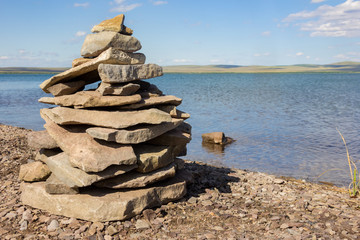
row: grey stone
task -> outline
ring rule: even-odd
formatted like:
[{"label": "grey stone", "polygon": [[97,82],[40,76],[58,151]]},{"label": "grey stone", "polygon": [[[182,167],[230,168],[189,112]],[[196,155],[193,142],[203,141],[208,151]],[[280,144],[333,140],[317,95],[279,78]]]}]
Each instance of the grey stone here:
[{"label": "grey stone", "polygon": [[81,51],[81,55],[84,57],[95,57],[97,56],[107,49],[111,47],[125,52],[134,52],[140,50],[142,46],[138,40],[134,37],[114,32],[105,31],[101,32],[87,35],[82,46]]},{"label": "grey stone", "polygon": [[166,122],[154,125],[137,126],[125,129],[120,130],[109,128],[102,128],[98,127],[94,128],[89,128],[85,131],[89,134],[94,138],[100,139],[108,141],[112,141],[123,144],[136,144],[150,140],[160,135],[177,127],[182,123],[182,119],[172,119],[172,122]]},{"label": "grey stone", "polygon": [[171,122],[172,120],[169,114],[164,112],[157,109],[153,109],[133,111],[129,111],[125,112],[119,111],[110,112],[106,111],[90,110],[75,109],[63,107],[58,107],[51,109],[41,109],[41,115],[46,116],[58,124],[64,125],[75,124],[85,124],[119,129],[134,126],[140,124],[159,124],[165,122]]},{"label": "grey stone", "polygon": [[104,95],[109,95],[126,96],[134,94],[135,92],[139,90],[140,86],[139,84],[127,83],[129,84],[112,84],[101,82],[100,86],[95,90],[101,93],[100,94]]},{"label": "grey stone", "polygon": [[82,108],[97,107],[101,107],[120,106],[140,102],[141,100],[141,96],[137,94],[138,95],[126,96],[104,96],[100,93],[96,91],[81,91],[74,94],[61,96],[52,98],[50,97],[43,97],[38,100],[39,102],[44,103],[63,106],[68,107]]},{"label": "grey stone", "polygon": [[47,193],[52,194],[75,194],[79,193],[78,187],[70,187],[61,181],[53,174],[51,174],[51,176],[46,180],[45,189]]},{"label": "grey stone", "polygon": [[33,131],[28,133],[27,137],[27,141],[30,148],[37,149],[42,149],[40,148],[48,149],[57,148],[57,143],[51,137],[47,132],[48,131],[44,130],[42,131]]},{"label": "grey stone", "polygon": [[81,187],[90,186],[92,183],[109,178],[128,172],[136,168],[137,166],[136,164],[130,165],[112,165],[100,172],[94,173],[87,173],[80,169],[72,166],[69,161],[69,158],[66,153],[60,153],[60,154],[50,157],[46,160],[46,163],[52,172],[55,177],[65,184],[70,187]]},{"label": "grey stone", "polygon": [[113,64],[143,64],[145,61],[145,56],[140,53],[127,53],[113,48],[109,48],[97,57],[87,62],[73,68],[71,68],[48,79],[43,82],[40,86],[41,89],[48,93],[49,93],[48,88],[57,83],[70,81],[75,78],[90,72],[97,70],[98,66],[102,63]]},{"label": "grey stone", "polygon": [[45,163],[45,162],[47,158],[58,154],[62,152],[62,150],[58,148],[54,149],[40,149],[40,151],[36,153],[35,159],[36,161],[40,161],[44,163]]},{"label": "grey stone", "polygon": [[150,224],[144,220],[140,219],[136,221],[135,228],[138,230],[142,230],[150,228]]},{"label": "grey stone", "polygon": [[95,186],[102,187],[117,189],[126,188],[137,188],[144,187],[149,184],[157,182],[175,176],[176,170],[173,163],[165,167],[158,169],[152,172],[148,173],[129,172],[125,174],[119,175],[119,176],[94,183]]},{"label": "grey stone", "polygon": [[147,98],[143,98],[140,102],[133,104],[132,104],[125,106],[119,107],[118,109],[128,110],[132,110],[149,107],[152,106],[161,105],[165,104],[180,105],[182,101],[182,99],[171,95],[168,95],[164,96],[160,96]]},{"label": "grey stone", "polygon": [[141,213],[146,208],[156,207],[181,198],[186,194],[186,182],[181,179],[180,175],[165,182],[149,188],[133,190],[120,190],[116,191],[92,188],[83,191],[82,194],[72,195],[54,195],[48,194],[45,190],[45,183],[41,182],[32,184],[24,183],[21,184],[21,200],[23,204],[27,205],[47,211],[52,214],[67,216],[94,222],[99,221],[103,222],[121,220],[127,219]]},{"label": "grey stone", "polygon": [[99,172],[104,170],[111,165],[129,165],[136,164],[137,160],[133,150],[131,146],[105,142],[100,143],[89,136],[85,131],[84,127],[79,126],[61,127],[42,114],[42,116],[46,122],[44,126],[57,143],[62,150],[69,156],[69,160],[72,166],[77,167],[86,172]]},{"label": "grey stone", "polygon": [[173,148],[174,147],[168,146],[159,146],[151,145],[142,144],[138,145],[134,145],[134,150],[137,157],[138,161],[137,160],[138,168],[135,170],[141,173],[146,173],[151,172],[160,168],[164,167],[168,165],[174,161]]},{"label": "grey stone", "polygon": [[53,219],[47,227],[47,230],[50,232],[56,231],[59,227],[59,224],[57,220]]},{"label": "grey stone", "polygon": [[128,82],[136,80],[153,78],[163,75],[162,68],[155,64],[148,64],[126,65],[104,64],[99,64],[98,69],[99,74],[102,81],[106,83],[121,83]]}]

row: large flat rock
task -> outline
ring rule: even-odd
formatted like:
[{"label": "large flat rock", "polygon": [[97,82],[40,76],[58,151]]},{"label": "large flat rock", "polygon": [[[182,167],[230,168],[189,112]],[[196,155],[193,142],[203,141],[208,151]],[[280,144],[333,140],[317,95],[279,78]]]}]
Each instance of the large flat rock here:
[{"label": "large flat rock", "polygon": [[20,188],[21,190],[21,200],[23,204],[28,205],[32,207],[41,209],[53,214],[76,218],[94,222],[100,222],[122,220],[127,219],[141,213],[144,209],[156,207],[181,198],[186,194],[186,183],[184,179],[177,177],[166,182],[149,188],[133,190],[122,190],[114,191],[94,188],[84,191],[80,194],[68,194],[54,195],[50,194],[45,191],[45,183],[43,182],[28,184],[30,183],[22,183]]},{"label": "large flat rock", "polygon": [[166,122],[154,125],[137,126],[125,129],[119,129],[121,130],[110,128],[103,128],[97,127],[93,128],[89,128],[85,131],[93,137],[93,138],[100,139],[107,141],[112,141],[123,144],[136,144],[148,141],[161,135],[164,133],[173,129],[180,125],[184,121],[180,119],[172,119],[172,122]]},{"label": "large flat rock", "polygon": [[117,49],[110,48],[103,52],[97,57],[73,68],[71,68],[48,79],[43,82],[40,86],[41,89],[48,93],[49,93],[48,88],[53,85],[60,82],[66,82],[77,77],[96,70],[101,63],[112,64],[143,64],[145,61],[145,55],[141,53],[127,53]]},{"label": "large flat rock", "polygon": [[81,51],[81,55],[84,57],[96,57],[102,52],[111,47],[121,50],[125,52],[134,52],[140,50],[142,46],[138,40],[134,37],[118,33],[116,32],[105,31],[101,32],[87,35],[82,46]]},{"label": "large flat rock", "polygon": [[161,67],[155,64],[149,64],[127,65],[103,64],[98,65],[98,70],[101,80],[106,83],[119,83],[128,82],[136,80],[153,78],[155,77],[162,76],[163,72]]},{"label": "large flat rock", "polygon": [[42,130],[44,131],[35,131],[29,132],[27,135],[27,139],[28,145],[30,148],[37,149],[42,149],[40,148],[48,149],[58,148],[57,144],[53,138],[48,134],[46,130]]},{"label": "large flat rock", "polygon": [[44,126],[53,139],[54,139],[62,150],[69,156],[69,160],[72,166],[76,167],[86,172],[99,172],[104,170],[111,165],[131,165],[136,164],[137,160],[132,147],[127,145],[122,145],[115,143],[95,141],[91,136],[86,133],[84,127],[78,126],[63,127],[56,124],[43,114],[44,111],[41,111],[41,116],[47,122]]},{"label": "large flat rock", "polygon": [[120,107],[119,109],[130,110],[132,110],[154,106],[168,104],[174,105],[176,106],[181,104],[182,100],[182,99],[175,96],[169,95],[165,95],[167,96],[158,96],[147,98],[143,98],[140,102],[133,104],[125,106]]},{"label": "large flat rock", "polygon": [[39,102],[43,103],[63,106],[68,107],[83,108],[96,107],[100,107],[119,106],[131,104],[136,103],[141,101],[141,97],[139,94],[128,96],[103,96],[100,92],[94,91],[81,91],[74,94],[61,96],[52,98],[50,97],[43,97],[38,100]]},{"label": "large flat rock", "polygon": [[73,167],[69,162],[69,158],[67,154],[63,152],[57,155],[47,158],[45,161],[47,165],[51,171],[54,176],[62,182],[71,188],[78,187],[84,187],[89,186],[95,182],[123,174],[137,168],[137,164],[129,165],[112,165],[100,172],[94,173],[88,173],[78,168]]},{"label": "large flat rock", "polygon": [[111,95],[124,96],[128,96],[133,94],[137,91],[139,90],[140,86],[139,84],[130,83],[120,84],[112,84],[101,82],[100,86],[96,89],[101,95]]},{"label": "large flat rock", "polygon": [[167,166],[148,173],[141,173],[132,171],[125,174],[119,175],[119,176],[94,183],[95,186],[115,189],[128,188],[137,188],[144,187],[147,185],[172,177],[174,177],[176,172],[176,168],[174,163]]},{"label": "large flat rock", "polygon": [[144,144],[140,144],[138,145],[134,145],[134,150],[137,157],[138,161],[137,160],[138,168],[135,170],[141,173],[146,173],[151,172],[158,169],[166,166],[173,162],[175,157],[173,151],[173,147],[171,146],[159,146]]},{"label": "large flat rock", "polygon": [[75,109],[63,107],[57,107],[52,109],[41,109],[41,113],[49,118],[53,121],[60,125],[79,124],[85,124],[119,129],[134,126],[140,124],[159,124],[165,122],[171,122],[172,120],[169,114],[164,112],[157,109],[153,109],[133,111],[125,111],[127,112],[117,111],[111,112],[105,111],[89,110],[79,109]]}]

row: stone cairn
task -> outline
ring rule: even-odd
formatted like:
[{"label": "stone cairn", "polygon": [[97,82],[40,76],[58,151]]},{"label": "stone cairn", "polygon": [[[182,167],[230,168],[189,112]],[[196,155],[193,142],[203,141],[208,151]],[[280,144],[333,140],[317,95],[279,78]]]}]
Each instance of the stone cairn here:
[{"label": "stone cairn", "polygon": [[[138,214],[143,210],[182,198],[186,193],[186,171],[182,169],[183,161],[177,157],[186,155],[186,145],[191,139],[191,126],[183,121],[190,116],[176,108],[182,100],[174,96],[164,94],[154,85],[142,80],[162,76],[162,68],[155,64],[145,64],[145,54],[135,52],[141,49],[141,44],[136,38],[131,36],[133,31],[124,25],[124,15],[122,14],[112,19],[106,20],[93,27],[92,34],[87,35],[81,50],[82,58],[73,60],[73,67],[44,81],[40,86],[42,90],[55,96],[40,98],[39,102],[60,106],[40,110],[40,114],[45,121],[45,130],[29,134],[28,141],[30,146],[39,150],[36,157],[36,161],[22,165],[20,169],[19,178],[24,181],[21,185],[22,194],[21,199],[24,204],[56,214],[92,221],[103,221],[122,220]],[[97,89],[84,90],[85,86],[99,81]]]}]

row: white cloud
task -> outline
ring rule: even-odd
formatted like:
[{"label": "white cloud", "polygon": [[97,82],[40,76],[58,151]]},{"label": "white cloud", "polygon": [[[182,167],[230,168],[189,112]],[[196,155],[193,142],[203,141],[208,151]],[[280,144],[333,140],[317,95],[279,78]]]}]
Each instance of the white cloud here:
[{"label": "white cloud", "polygon": [[163,5],[169,3],[166,1],[155,1],[154,0],[153,5],[157,5],[155,6],[159,5]]},{"label": "white cloud", "polygon": [[193,60],[187,59],[173,59],[172,61],[175,63],[189,63],[193,62]]},{"label": "white cloud", "polygon": [[324,0],[311,0],[311,3],[320,3],[326,1]]},{"label": "white cloud", "polygon": [[264,33],[263,31],[261,35],[264,36],[270,36],[271,34],[271,32],[269,31],[264,31]]},{"label": "white cloud", "polygon": [[346,0],[345,2],[335,6],[325,5],[320,6],[316,10],[312,11],[303,11],[296,13],[291,14],[286,17],[282,22],[297,22],[296,25],[299,26],[302,31],[306,31],[311,32],[310,36],[314,37],[318,36],[333,37],[360,37],[360,1],[352,0]]},{"label": "white cloud", "polygon": [[142,6],[142,4],[138,3],[131,3],[133,4],[128,3],[128,0],[113,0],[115,1],[110,3],[115,4],[115,6],[109,10],[111,11],[109,12],[127,12],[132,10],[138,7]]},{"label": "white cloud", "polygon": [[297,51],[296,56],[303,56],[305,54],[302,52],[298,52]]},{"label": "white cloud", "polygon": [[334,58],[342,60],[355,61],[360,61],[360,52],[348,52],[346,53],[342,53],[335,56],[334,57]]},{"label": "white cloud", "polygon": [[75,36],[77,37],[81,37],[86,35],[86,32],[82,31],[77,31],[79,32],[76,32]]},{"label": "white cloud", "polygon": [[74,7],[84,7],[85,8],[89,6],[90,5],[87,1],[86,3],[74,3]]},{"label": "white cloud", "polygon": [[6,60],[10,58],[7,56],[0,56],[0,60]]}]

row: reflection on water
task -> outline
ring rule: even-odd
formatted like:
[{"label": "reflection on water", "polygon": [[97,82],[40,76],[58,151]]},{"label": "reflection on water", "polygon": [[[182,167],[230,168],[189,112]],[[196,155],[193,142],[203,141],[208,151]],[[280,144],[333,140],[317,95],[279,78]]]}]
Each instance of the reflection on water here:
[{"label": "reflection on water", "polygon": [[[336,128],[340,130],[347,141],[350,154],[355,161],[360,159],[360,75],[356,74],[166,74],[160,78],[150,79],[149,82],[156,84],[163,92],[183,98],[183,102],[178,108],[191,114],[191,118],[187,120],[192,126],[192,140],[188,146],[187,159],[205,162],[218,165],[265,172],[317,181],[325,181],[347,186],[349,182],[349,172],[347,168],[346,151]],[[38,130],[42,129],[43,121],[39,115],[39,109],[50,106],[36,102],[39,98],[47,95],[37,86],[51,75],[0,75],[0,123],[9,124]],[[222,131],[237,141],[222,149],[217,146],[202,146],[201,133]],[[322,173],[331,169],[341,169],[334,171],[330,171],[317,178]]]},{"label": "reflection on water", "polygon": [[204,142],[202,142],[202,147],[209,153],[210,153],[222,156],[223,154],[224,156],[224,151],[225,147],[224,145],[216,144]]}]

